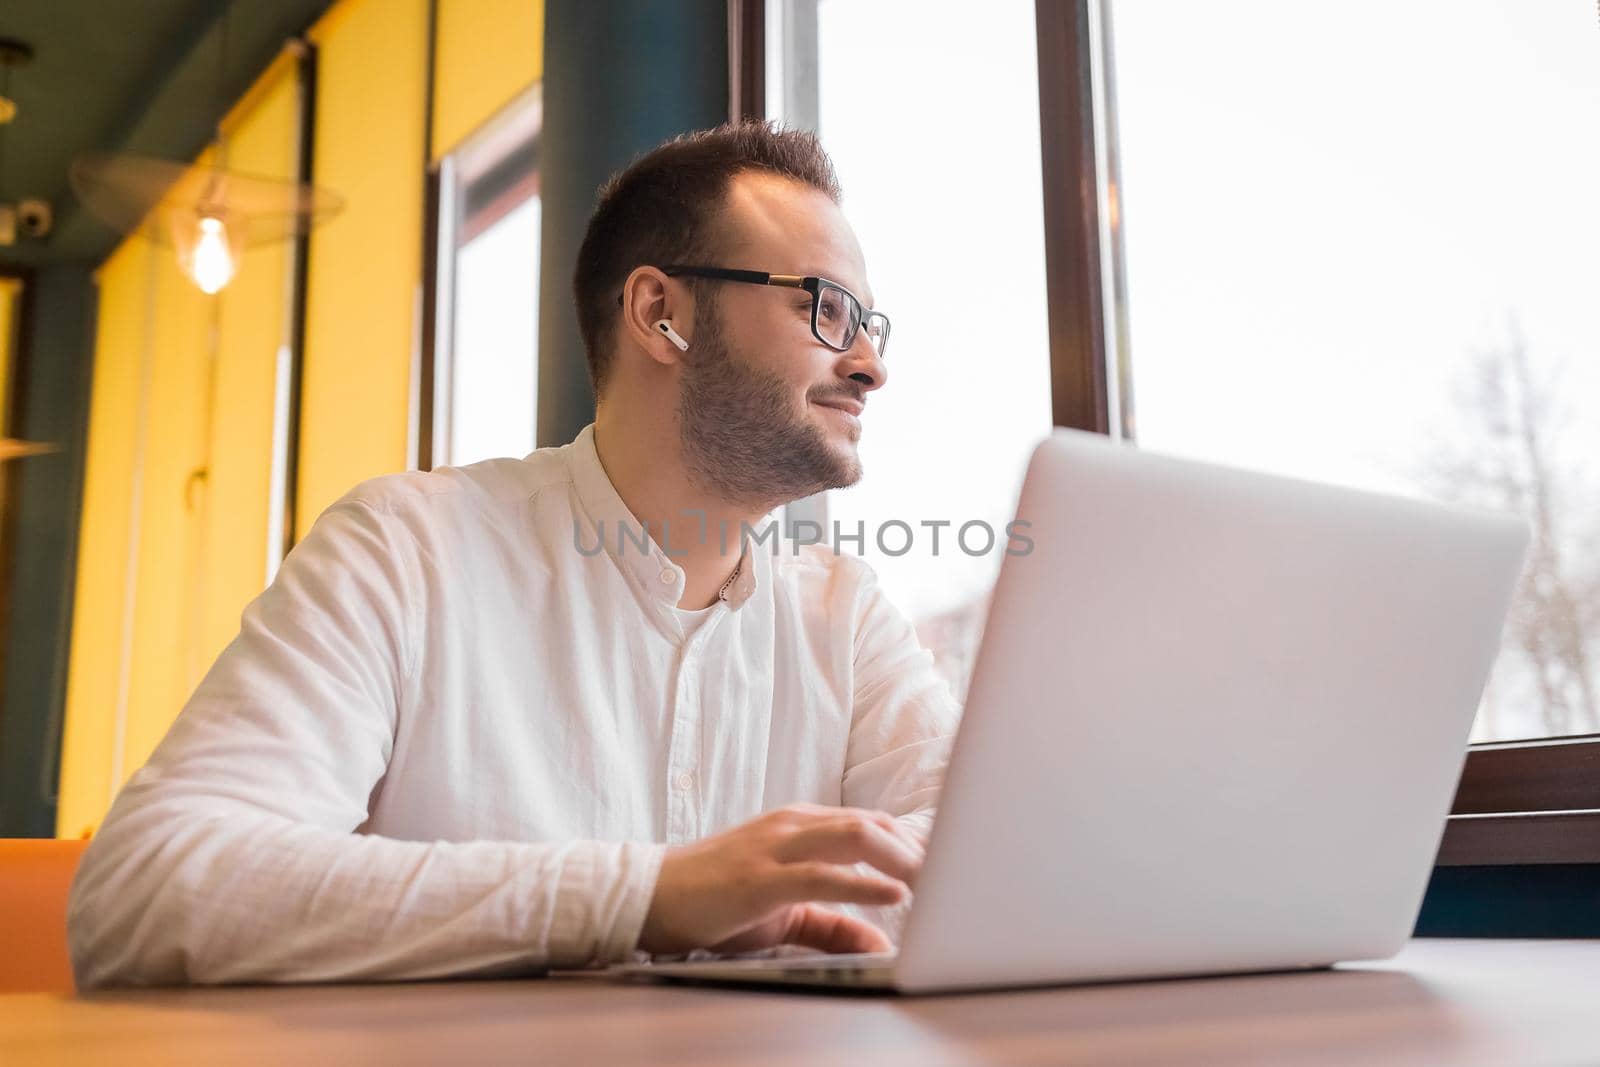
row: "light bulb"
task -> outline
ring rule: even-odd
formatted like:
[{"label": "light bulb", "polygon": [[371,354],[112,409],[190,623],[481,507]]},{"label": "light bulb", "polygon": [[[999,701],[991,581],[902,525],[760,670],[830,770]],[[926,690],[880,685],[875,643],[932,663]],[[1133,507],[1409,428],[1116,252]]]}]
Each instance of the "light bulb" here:
[{"label": "light bulb", "polygon": [[203,216],[198,221],[199,234],[192,253],[191,276],[202,291],[208,294],[216,294],[230,282],[236,271],[236,263],[225,226],[221,219],[211,216]]}]

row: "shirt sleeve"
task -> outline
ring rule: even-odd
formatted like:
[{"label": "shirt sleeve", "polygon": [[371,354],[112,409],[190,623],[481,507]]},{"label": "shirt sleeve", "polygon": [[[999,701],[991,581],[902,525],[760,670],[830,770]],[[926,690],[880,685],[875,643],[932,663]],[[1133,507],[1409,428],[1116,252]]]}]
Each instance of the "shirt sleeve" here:
[{"label": "shirt sleeve", "polygon": [[68,941],[78,986],[382,980],[521,973],[628,958],[641,930],[664,849],[655,844],[623,842],[404,841],[359,832],[390,756],[420,634],[416,543],[384,509],[351,496],[331,508],[289,555],[272,585],[245,610],[239,636],[220,656],[149,760],[122,789],[84,856],[69,895]]},{"label": "shirt sleeve", "polygon": [[[931,653],[922,646],[910,621],[889,599],[869,569],[857,596],[854,665],[854,703],[842,794],[845,805],[886,811],[927,842],[961,710]],[[873,923],[897,942],[909,907],[909,901],[887,908],[844,906],[840,909]]]}]

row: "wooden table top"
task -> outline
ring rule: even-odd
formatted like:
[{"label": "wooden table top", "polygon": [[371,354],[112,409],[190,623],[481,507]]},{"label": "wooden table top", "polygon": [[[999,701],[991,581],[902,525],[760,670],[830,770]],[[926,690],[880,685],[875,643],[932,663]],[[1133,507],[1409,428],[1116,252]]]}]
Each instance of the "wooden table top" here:
[{"label": "wooden table top", "polygon": [[69,996],[30,994],[0,995],[0,1065],[277,1064],[541,1063],[778,1064],[1069,1064],[1282,1063],[1335,1064],[1600,1064],[1600,941],[1418,941],[1392,961],[1313,972],[913,998],[697,988],[623,982],[594,974],[511,981],[148,990]]}]

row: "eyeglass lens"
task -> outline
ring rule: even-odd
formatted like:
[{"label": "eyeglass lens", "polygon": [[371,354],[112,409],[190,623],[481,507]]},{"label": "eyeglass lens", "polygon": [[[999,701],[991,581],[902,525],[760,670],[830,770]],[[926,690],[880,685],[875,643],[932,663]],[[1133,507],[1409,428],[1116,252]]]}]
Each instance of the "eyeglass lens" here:
[{"label": "eyeglass lens", "polygon": [[[825,342],[841,350],[847,350],[853,342],[865,314],[859,302],[839,288],[825,285],[821,287],[817,300],[816,315],[816,328]],[[875,350],[881,353],[886,333],[881,316],[873,316],[868,324],[868,336]]]}]

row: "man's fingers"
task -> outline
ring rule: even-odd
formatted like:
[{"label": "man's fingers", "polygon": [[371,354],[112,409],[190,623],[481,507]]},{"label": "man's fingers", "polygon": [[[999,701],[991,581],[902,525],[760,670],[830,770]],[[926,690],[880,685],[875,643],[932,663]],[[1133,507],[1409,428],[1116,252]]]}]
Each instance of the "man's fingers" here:
[{"label": "man's fingers", "polygon": [[922,854],[893,831],[874,821],[847,815],[829,819],[795,833],[783,841],[774,852],[775,858],[784,863],[819,860],[839,864],[866,863],[887,875],[912,886],[921,868]]},{"label": "man's fingers", "polygon": [[894,947],[887,937],[874,926],[861,920],[817,906],[803,905],[796,908],[789,927],[783,937],[783,942],[815,949],[830,953],[864,953],[889,951]]},{"label": "man's fingers", "polygon": [[799,815],[805,823],[816,821],[817,817],[837,818],[843,816],[853,816],[881,826],[909,845],[919,856],[925,852],[926,842],[923,833],[887,812],[881,810],[847,807],[832,807],[804,802],[800,802],[789,806],[786,810],[792,815]]},{"label": "man's fingers", "polygon": [[908,890],[903,882],[853,870],[824,861],[807,861],[781,865],[775,869],[766,887],[769,894],[768,907],[817,901],[875,906],[885,906],[901,903]]},{"label": "man's fingers", "polygon": [[885,812],[873,812],[877,822],[893,833],[913,850],[919,858],[925,855],[926,849],[926,843],[921,833],[906,823]]}]

